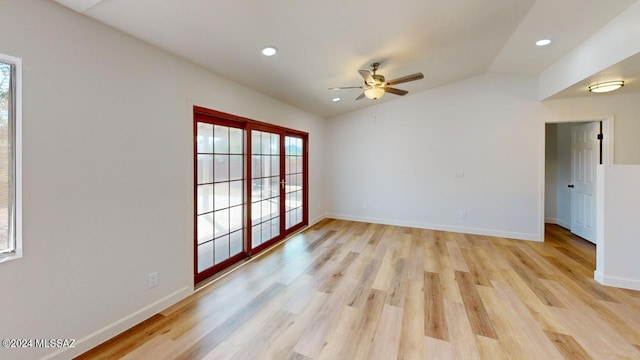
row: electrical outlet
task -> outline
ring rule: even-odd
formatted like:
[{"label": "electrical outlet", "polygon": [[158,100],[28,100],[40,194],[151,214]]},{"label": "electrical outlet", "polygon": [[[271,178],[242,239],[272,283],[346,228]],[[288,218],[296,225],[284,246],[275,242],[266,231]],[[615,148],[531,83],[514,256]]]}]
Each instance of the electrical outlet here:
[{"label": "electrical outlet", "polygon": [[464,177],[464,171],[462,170],[458,170],[454,172],[454,177],[460,178]]},{"label": "electrical outlet", "polygon": [[153,272],[148,275],[148,287],[149,289],[157,286],[159,282],[159,276],[158,272]]}]

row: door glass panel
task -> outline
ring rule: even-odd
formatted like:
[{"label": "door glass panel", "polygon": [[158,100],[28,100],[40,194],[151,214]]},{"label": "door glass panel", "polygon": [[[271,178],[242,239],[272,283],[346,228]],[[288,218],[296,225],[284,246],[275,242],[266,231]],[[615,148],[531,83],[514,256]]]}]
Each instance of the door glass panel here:
[{"label": "door glass panel", "polygon": [[303,139],[286,135],[285,140],[285,179],[286,183],[285,188],[285,229],[289,229],[303,222],[303,193],[304,189],[303,176]]},{"label": "door glass panel", "polygon": [[243,178],[243,165],[244,161],[242,155],[229,155],[229,180],[238,180]]},{"label": "door glass panel", "polygon": [[206,214],[197,216],[197,230],[198,244],[201,244],[212,239],[213,239],[214,229],[213,217],[213,213]]},{"label": "door glass panel", "polygon": [[213,184],[206,184],[204,185],[199,185],[197,191],[198,192],[197,199],[197,213],[198,215],[210,212],[213,210],[213,203],[214,199],[213,192]]},{"label": "door glass panel", "polygon": [[197,139],[196,137],[197,144],[197,153],[213,153],[213,125],[204,123],[197,123]]},{"label": "door glass panel", "polygon": [[230,256],[233,256],[238,254],[242,252],[243,244],[243,240],[242,231],[237,231],[230,234]]},{"label": "door glass panel", "polygon": [[252,148],[252,163],[251,167],[252,171],[251,177],[252,187],[251,193],[252,211],[251,221],[252,225],[252,249],[278,236],[280,232],[272,230],[272,223],[279,223],[280,213],[278,208],[280,193],[279,179],[280,149],[280,135],[267,132],[251,130]]},{"label": "door glass panel", "polygon": [[196,270],[200,273],[242,252],[244,235],[244,196],[243,191],[244,185],[244,160],[243,156],[244,142],[244,130],[226,126],[197,123],[196,147],[197,151],[197,167],[196,171],[197,201],[196,207],[197,217],[196,225],[197,243]]},{"label": "door glass panel", "polygon": [[213,161],[214,157],[211,155],[198,155],[197,158],[198,163],[197,166],[197,184],[204,184],[213,182],[213,178],[212,176],[213,172],[212,167],[213,169]]},{"label": "door glass panel", "polygon": [[220,237],[215,240],[215,263],[218,264],[223,261],[229,259],[229,235],[225,235]]},{"label": "door glass panel", "polygon": [[197,263],[198,272],[201,272],[213,266],[213,242],[212,240],[200,245],[198,245],[197,250],[197,255],[198,265]]}]

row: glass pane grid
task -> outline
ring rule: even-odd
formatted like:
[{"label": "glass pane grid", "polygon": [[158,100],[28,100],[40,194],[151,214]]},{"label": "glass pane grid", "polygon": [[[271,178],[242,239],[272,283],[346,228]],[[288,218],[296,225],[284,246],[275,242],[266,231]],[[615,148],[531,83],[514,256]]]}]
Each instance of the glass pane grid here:
[{"label": "glass pane grid", "polygon": [[197,202],[196,206],[197,218],[197,271],[201,272],[230,258],[242,252],[244,227],[244,179],[243,130],[226,126],[197,123],[197,131]]},{"label": "glass pane grid", "polygon": [[251,208],[252,214],[251,218],[252,230],[252,247],[255,247],[278,236],[279,234],[280,174],[280,135],[267,132],[257,131],[253,130],[251,134],[252,144],[251,168],[252,172],[251,179],[252,183],[251,192]]},{"label": "glass pane grid", "polygon": [[289,229],[303,221],[302,211],[303,207],[303,181],[304,177],[303,158],[303,143],[301,138],[287,136],[285,139],[285,179],[286,183],[285,190],[285,228]]}]

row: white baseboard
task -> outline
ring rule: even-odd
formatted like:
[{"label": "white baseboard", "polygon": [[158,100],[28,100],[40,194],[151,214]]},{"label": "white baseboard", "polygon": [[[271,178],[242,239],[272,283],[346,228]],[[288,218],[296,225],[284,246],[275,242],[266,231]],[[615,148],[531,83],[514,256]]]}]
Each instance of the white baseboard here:
[{"label": "white baseboard", "polygon": [[557,224],[557,219],[555,218],[545,218],[545,223],[553,224]]},{"label": "white baseboard", "polygon": [[532,234],[511,232],[487,229],[479,228],[465,227],[426,223],[406,221],[363,217],[340,214],[336,214],[328,213],[325,217],[343,220],[374,223],[388,225],[411,227],[427,229],[462,233],[515,239],[542,242],[544,238],[539,234]]},{"label": "white baseboard", "polygon": [[193,293],[193,287],[184,287],[149,305],[104,327],[89,335],[76,341],[74,348],[69,348],[61,349],[42,358],[41,360],[65,360],[70,359],[83,353],[127,330],[180,301]]},{"label": "white baseboard", "polygon": [[603,285],[633,290],[640,291],[640,279],[632,279],[609,276],[604,275],[601,271],[596,270],[594,273],[594,279],[599,283]]},{"label": "white baseboard", "polygon": [[326,214],[322,214],[321,216],[316,217],[316,218],[309,221],[308,227],[312,227],[314,225],[318,223],[326,218],[327,218],[327,216]]}]

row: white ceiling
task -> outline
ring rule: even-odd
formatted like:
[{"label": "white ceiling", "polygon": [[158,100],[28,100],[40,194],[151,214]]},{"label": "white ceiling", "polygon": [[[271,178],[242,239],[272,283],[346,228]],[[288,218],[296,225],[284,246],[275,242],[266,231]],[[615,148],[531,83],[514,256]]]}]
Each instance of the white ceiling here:
[{"label": "white ceiling", "polygon": [[[360,89],[329,91],[329,87],[362,85],[362,80],[357,71],[376,61],[381,63],[378,73],[390,79],[416,72],[424,72],[424,80],[397,85],[411,94],[488,72],[536,76],[637,0],[486,0],[460,1],[426,0],[269,0],[54,0],[79,12],[205,67],[218,74],[289,104],[324,117],[329,117],[381,102],[397,99],[396,95],[388,94],[379,100],[354,100],[360,93]],[[260,50],[267,45],[275,45],[280,51],[270,59],[261,55]],[[539,48],[534,45],[535,41],[543,38],[554,40],[550,46]],[[341,96],[343,100],[337,103],[330,102],[334,96]]]}]

